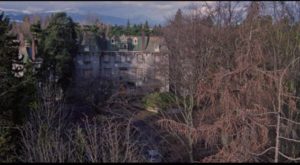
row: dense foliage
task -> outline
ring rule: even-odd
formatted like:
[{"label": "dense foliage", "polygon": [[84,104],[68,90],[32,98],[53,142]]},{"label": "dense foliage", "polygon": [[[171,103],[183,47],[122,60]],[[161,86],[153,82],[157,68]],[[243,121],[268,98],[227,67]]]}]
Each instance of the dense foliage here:
[{"label": "dense foliage", "polygon": [[145,35],[161,35],[161,25],[156,25],[151,29],[147,21],[143,24],[135,24],[131,25],[129,21],[129,19],[126,26],[119,25],[115,25],[111,27],[109,34],[109,36],[114,36],[112,35],[119,36],[123,34],[127,35],[131,35],[138,36],[142,35],[142,30],[143,30]]},{"label": "dense foliage", "polygon": [[72,59],[76,53],[78,48],[76,39],[77,39],[76,31],[75,29],[76,25],[71,18],[66,15],[66,13],[55,13],[50,19],[49,24],[43,33],[44,33],[43,41],[41,43],[42,50],[41,55],[44,59],[44,65],[43,63],[44,71],[47,73],[46,76],[49,77],[53,76],[63,88],[66,88],[71,79],[72,75],[72,70],[73,66]]},{"label": "dense foliage", "polygon": [[0,133],[1,131],[0,140],[0,159],[4,160],[11,161],[12,157],[7,155],[9,151],[11,156],[18,137],[16,136],[15,131],[12,127],[22,124],[24,120],[25,115],[34,101],[34,94],[35,90],[34,83],[35,82],[31,75],[32,75],[29,64],[24,66],[28,69],[28,75],[21,78],[15,78],[11,70],[12,68],[12,60],[17,58],[18,54],[18,49],[19,43],[14,42],[17,38],[9,33],[11,29],[11,26],[8,18],[2,12],[0,15],[0,76]]}]

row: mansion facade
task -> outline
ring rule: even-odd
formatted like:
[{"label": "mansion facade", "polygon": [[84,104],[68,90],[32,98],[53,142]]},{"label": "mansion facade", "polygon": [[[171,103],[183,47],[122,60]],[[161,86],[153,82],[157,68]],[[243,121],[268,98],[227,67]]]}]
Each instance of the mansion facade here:
[{"label": "mansion facade", "polygon": [[168,74],[169,70],[169,61],[166,47],[162,38],[155,36],[151,37],[142,35],[143,36],[127,36],[123,35],[119,37],[114,36],[108,38],[104,38],[100,45],[94,44],[90,44],[92,41],[82,41],[80,53],[75,57],[75,74],[76,82],[80,82],[81,85],[88,85],[89,81],[106,81],[110,83],[116,91],[122,89],[131,94],[155,91],[159,91],[161,92],[169,90]]}]

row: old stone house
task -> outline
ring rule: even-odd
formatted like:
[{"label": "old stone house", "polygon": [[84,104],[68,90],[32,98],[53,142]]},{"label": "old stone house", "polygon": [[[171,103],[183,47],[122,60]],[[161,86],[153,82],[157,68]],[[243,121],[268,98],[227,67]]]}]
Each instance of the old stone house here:
[{"label": "old stone house", "polygon": [[[33,64],[32,67],[34,73],[38,68],[40,68],[43,62],[43,59],[39,57],[36,57],[37,52],[37,48],[34,43],[33,41],[31,45],[28,40],[24,40],[25,44],[24,45],[20,45],[19,48],[18,54],[14,60],[13,58],[12,65],[12,71],[14,74],[14,76],[19,78],[24,76],[25,72],[26,72],[25,65],[29,63]],[[20,43],[20,41],[18,39],[16,42]]]},{"label": "old stone house", "polygon": [[110,81],[117,91],[121,88],[125,88],[127,92],[131,93],[142,92],[142,93],[155,90],[160,91],[168,91],[169,86],[168,77],[168,56],[163,38],[156,36],[128,36],[122,35],[120,36],[105,37],[102,45],[98,45],[97,48],[90,48],[90,45],[85,44],[91,41],[83,41],[81,52],[76,56],[75,61],[76,82],[86,83],[92,80],[105,81]]}]

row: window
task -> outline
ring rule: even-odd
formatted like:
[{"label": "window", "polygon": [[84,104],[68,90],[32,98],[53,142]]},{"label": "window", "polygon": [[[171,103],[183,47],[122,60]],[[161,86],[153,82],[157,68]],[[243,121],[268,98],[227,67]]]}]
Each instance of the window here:
[{"label": "window", "polygon": [[119,75],[123,77],[123,79],[126,79],[124,78],[129,79],[128,68],[126,67],[120,67],[119,70]]},{"label": "window", "polygon": [[112,68],[104,68],[103,72],[103,76],[106,77],[111,77],[112,75]]},{"label": "window", "polygon": [[133,39],[133,44],[136,45],[138,44],[138,41],[136,37]]},{"label": "window", "polygon": [[109,63],[110,61],[110,56],[108,55],[104,55],[103,60],[104,62]]},{"label": "window", "polygon": [[110,56],[110,61],[113,62],[114,62],[115,58],[115,54],[111,52],[107,54]]},{"label": "window", "polygon": [[120,67],[119,70],[122,71],[127,71],[129,69],[126,67]]},{"label": "window", "polygon": [[90,64],[92,62],[89,60],[85,60],[84,63],[86,65]]},{"label": "window", "polygon": [[113,39],[111,39],[111,44],[115,44],[115,40]]},{"label": "window", "polygon": [[144,75],[143,73],[143,69],[141,68],[137,68],[136,72],[137,70],[136,75],[137,79],[138,79],[142,80]]},{"label": "window", "polygon": [[154,70],[149,70],[151,71],[147,72],[147,78],[150,80],[154,80],[155,78],[155,74]]},{"label": "window", "polygon": [[124,62],[126,61],[126,56],[124,55],[121,56],[121,61]]},{"label": "window", "polygon": [[143,63],[144,61],[144,56],[141,54],[137,54],[137,60],[139,63]]},{"label": "window", "polygon": [[131,77],[132,80],[135,80],[137,77],[137,69],[135,68],[131,68],[129,73]]},{"label": "window", "polygon": [[124,67],[120,67],[119,70],[119,75],[125,77],[123,76],[127,76],[128,72],[128,68]]},{"label": "window", "polygon": [[120,54],[116,54],[115,59],[116,64],[117,63],[121,62],[121,55]]},{"label": "window", "polygon": [[89,52],[90,50],[88,46],[85,46],[84,48],[84,52]]},{"label": "window", "polygon": [[83,77],[86,79],[88,79],[92,77],[92,69],[84,69],[83,72]]},{"label": "window", "polygon": [[155,49],[154,50],[155,52],[159,52],[160,50],[160,45],[155,45]]},{"label": "window", "polygon": [[147,82],[149,78],[147,77],[143,77],[143,82]]},{"label": "window", "polygon": [[128,81],[127,80],[126,85],[129,89],[134,89],[135,87],[135,83],[130,81]]},{"label": "window", "polygon": [[126,60],[127,62],[131,62],[132,60],[132,58],[133,56],[129,54],[126,55]]},{"label": "window", "polygon": [[159,55],[155,55],[155,63],[159,63],[160,61],[160,56]]},{"label": "window", "polygon": [[85,55],[83,58],[83,62],[86,66],[87,65],[91,63],[91,57],[89,55]]}]

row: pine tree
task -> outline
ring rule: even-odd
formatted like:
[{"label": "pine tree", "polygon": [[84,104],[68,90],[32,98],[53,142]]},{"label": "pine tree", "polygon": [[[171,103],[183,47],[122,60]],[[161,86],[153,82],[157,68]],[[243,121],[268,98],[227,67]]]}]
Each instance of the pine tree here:
[{"label": "pine tree", "polygon": [[146,19],[144,26],[144,30],[146,35],[149,35],[150,33],[149,25],[147,20]]},{"label": "pine tree", "polygon": [[5,16],[3,12],[0,15],[0,79],[0,133],[0,160],[4,160],[10,155],[8,155],[17,140],[17,136],[13,135],[14,131],[10,127],[17,125],[22,124],[24,117],[32,102],[33,94],[34,96],[33,79],[29,76],[24,76],[20,78],[16,78],[12,72],[12,61],[18,57],[18,52],[19,42],[16,42],[17,37],[10,34],[11,29],[11,25],[9,21],[9,18]]},{"label": "pine tree", "polygon": [[[16,38],[8,35],[9,31],[10,31],[9,18],[5,16],[3,12],[0,15],[0,45],[1,43],[0,52],[0,85],[0,111],[1,115],[8,114],[12,114],[13,112],[12,106],[13,104],[13,88],[10,88],[16,85],[16,81],[11,71],[12,67],[12,63],[13,57],[16,57],[18,52],[17,45],[13,44],[13,39],[17,39]],[[12,120],[11,116],[7,118],[10,122]]]},{"label": "pine tree", "polygon": [[131,30],[130,23],[129,19],[127,20],[126,33],[127,35],[131,35]]},{"label": "pine tree", "polygon": [[175,20],[173,21],[177,22],[181,22],[183,18],[181,9],[178,9],[175,15]]},{"label": "pine tree", "polygon": [[45,31],[47,37],[45,38],[44,43],[43,57],[44,59],[44,71],[46,71],[46,78],[53,74],[53,76],[58,78],[58,82],[64,90],[70,82],[72,75],[72,67],[73,69],[72,57],[76,54],[78,46],[76,41],[77,37],[76,32],[76,25],[71,18],[65,13],[55,13],[50,19],[49,25]]}]

